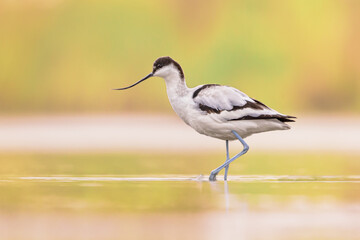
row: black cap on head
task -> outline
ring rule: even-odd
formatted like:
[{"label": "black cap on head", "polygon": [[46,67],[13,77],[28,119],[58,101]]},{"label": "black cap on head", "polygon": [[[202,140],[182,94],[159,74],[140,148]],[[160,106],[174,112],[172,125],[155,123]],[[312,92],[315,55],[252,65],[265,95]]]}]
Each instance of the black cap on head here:
[{"label": "black cap on head", "polygon": [[154,73],[159,69],[165,66],[172,64],[178,69],[180,76],[183,80],[184,76],[184,74],[182,69],[180,65],[175,61],[171,58],[167,56],[168,57],[161,57],[156,60],[153,65],[153,73]]}]

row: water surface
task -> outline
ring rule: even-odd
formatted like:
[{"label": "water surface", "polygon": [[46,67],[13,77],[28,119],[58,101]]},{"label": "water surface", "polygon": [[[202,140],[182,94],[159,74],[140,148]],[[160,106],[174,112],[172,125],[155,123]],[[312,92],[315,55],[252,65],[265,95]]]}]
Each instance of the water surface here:
[{"label": "water surface", "polygon": [[[246,160],[231,167],[229,181],[224,182],[219,175],[217,182],[208,182],[208,175],[194,174],[192,172],[207,172],[203,165],[215,165],[218,161],[219,156],[205,157],[195,161],[190,169],[183,163],[187,156],[148,157],[133,155],[101,155],[89,157],[82,155],[8,155],[0,159],[2,166],[0,180],[0,239],[10,240],[31,239],[77,239],[236,239],[360,239],[360,176],[356,157],[333,156],[325,159],[318,156],[254,156],[251,162]],[[132,174],[114,174],[114,172],[128,172]],[[169,164],[169,159],[183,160],[173,162]],[[172,172],[183,172],[187,174],[169,174]],[[319,165],[328,164],[319,170]],[[293,162],[303,158],[303,162]],[[153,163],[162,163],[154,167]]]}]

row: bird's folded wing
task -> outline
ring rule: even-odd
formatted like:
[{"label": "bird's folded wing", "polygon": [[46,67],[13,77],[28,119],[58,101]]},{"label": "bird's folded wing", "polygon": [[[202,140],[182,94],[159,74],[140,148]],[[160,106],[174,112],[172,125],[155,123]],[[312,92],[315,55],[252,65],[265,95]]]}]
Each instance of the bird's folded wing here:
[{"label": "bird's folded wing", "polygon": [[229,121],[257,119],[269,119],[274,118],[286,121],[293,121],[288,119],[292,117],[280,113],[268,107],[259,101],[251,98],[237,89],[231,87],[218,85],[204,85],[195,90],[193,96],[193,100],[204,113],[205,114],[210,114],[217,115],[216,117]]}]

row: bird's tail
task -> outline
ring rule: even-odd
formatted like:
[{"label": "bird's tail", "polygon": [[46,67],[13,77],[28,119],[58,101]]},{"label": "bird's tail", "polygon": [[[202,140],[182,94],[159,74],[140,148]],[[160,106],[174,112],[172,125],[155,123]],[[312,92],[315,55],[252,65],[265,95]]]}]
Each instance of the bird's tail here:
[{"label": "bird's tail", "polygon": [[292,119],[296,118],[295,119],[298,117],[286,115],[285,116],[279,117],[277,119],[282,122],[294,122],[296,121]]}]

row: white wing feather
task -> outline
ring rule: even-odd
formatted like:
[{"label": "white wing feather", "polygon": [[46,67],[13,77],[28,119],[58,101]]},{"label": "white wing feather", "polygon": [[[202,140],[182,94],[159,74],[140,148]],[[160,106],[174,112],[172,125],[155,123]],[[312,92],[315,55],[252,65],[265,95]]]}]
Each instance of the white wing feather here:
[{"label": "white wing feather", "polygon": [[[272,109],[265,106],[251,98],[244,93],[236,89],[231,87],[218,85],[216,85],[201,89],[196,96],[193,101],[198,104],[209,108],[218,110],[221,113],[211,114],[216,116],[227,120],[238,119],[247,116],[256,117],[262,115],[269,115],[286,116]],[[250,107],[243,107],[249,103],[257,106],[256,108]],[[202,87],[201,85],[198,89]]]},{"label": "white wing feather", "polygon": [[221,111],[226,110],[231,110],[235,106],[242,106],[246,104],[246,101],[253,101],[247,95],[234,88],[226,86],[213,86],[208,88],[202,89],[194,100],[196,103],[208,106],[208,107],[216,109]]}]

